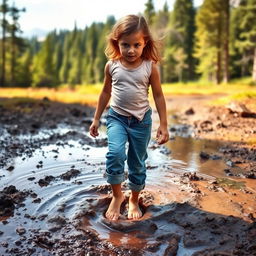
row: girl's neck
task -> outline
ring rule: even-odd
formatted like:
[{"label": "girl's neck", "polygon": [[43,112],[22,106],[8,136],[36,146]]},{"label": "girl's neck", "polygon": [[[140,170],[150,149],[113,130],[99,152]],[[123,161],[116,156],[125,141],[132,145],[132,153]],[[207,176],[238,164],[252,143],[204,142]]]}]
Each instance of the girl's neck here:
[{"label": "girl's neck", "polygon": [[143,60],[144,59],[140,58],[133,62],[130,62],[126,61],[121,57],[119,60],[122,65],[126,68],[130,69],[134,69],[138,67],[142,64]]}]

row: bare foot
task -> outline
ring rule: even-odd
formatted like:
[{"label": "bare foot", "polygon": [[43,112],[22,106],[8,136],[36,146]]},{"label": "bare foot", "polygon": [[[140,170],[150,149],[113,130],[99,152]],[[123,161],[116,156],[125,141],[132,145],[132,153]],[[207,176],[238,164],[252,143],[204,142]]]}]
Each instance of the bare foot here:
[{"label": "bare foot", "polygon": [[118,220],[118,219],[120,215],[120,209],[121,205],[125,198],[123,194],[122,195],[114,197],[115,196],[113,196],[110,204],[106,213],[106,218],[109,220]]},{"label": "bare foot", "polygon": [[139,206],[138,201],[139,200],[133,200],[130,196],[129,201],[129,203],[128,218],[129,219],[137,220],[141,218],[142,217],[142,213]]}]

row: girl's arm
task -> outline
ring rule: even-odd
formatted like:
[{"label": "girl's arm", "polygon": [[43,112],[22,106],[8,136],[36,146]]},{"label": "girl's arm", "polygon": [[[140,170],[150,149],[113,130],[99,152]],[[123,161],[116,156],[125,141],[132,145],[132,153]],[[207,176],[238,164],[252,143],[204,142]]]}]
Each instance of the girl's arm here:
[{"label": "girl's arm", "polygon": [[160,123],[159,128],[158,128],[156,137],[159,144],[163,144],[167,142],[169,139],[169,135],[167,125],[167,118],[166,105],[160,82],[160,77],[157,66],[154,62],[152,65],[152,72],[150,78],[150,83],[152,88],[153,96],[157,110],[159,115]]},{"label": "girl's arm", "polygon": [[109,64],[107,63],[105,67],[104,76],[104,83],[103,88],[99,97],[98,104],[97,102],[97,107],[95,112],[93,121],[89,129],[90,133],[91,136],[95,137],[99,135],[98,130],[99,125],[99,121],[103,112],[107,105],[111,96],[111,88],[112,78],[110,74],[109,73]]}]

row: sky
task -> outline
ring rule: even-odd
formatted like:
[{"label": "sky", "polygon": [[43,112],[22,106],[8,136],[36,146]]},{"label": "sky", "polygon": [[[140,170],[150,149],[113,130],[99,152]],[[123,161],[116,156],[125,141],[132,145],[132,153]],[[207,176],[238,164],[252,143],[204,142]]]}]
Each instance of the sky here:
[{"label": "sky", "polygon": [[[54,29],[67,29],[72,30],[74,27],[75,22],[78,28],[84,28],[94,22],[105,22],[108,16],[113,15],[118,19],[128,14],[133,14],[142,13],[145,9],[145,4],[148,0],[73,0],[15,0],[16,7],[21,8],[25,8],[27,12],[21,13],[19,22],[24,36],[31,36],[33,33],[39,35],[41,33],[45,33]],[[154,5],[156,10],[162,9],[165,2],[166,1],[171,11],[176,0],[154,0]],[[203,0],[194,0],[195,6],[199,6]],[[9,0],[10,5],[13,0]]]}]

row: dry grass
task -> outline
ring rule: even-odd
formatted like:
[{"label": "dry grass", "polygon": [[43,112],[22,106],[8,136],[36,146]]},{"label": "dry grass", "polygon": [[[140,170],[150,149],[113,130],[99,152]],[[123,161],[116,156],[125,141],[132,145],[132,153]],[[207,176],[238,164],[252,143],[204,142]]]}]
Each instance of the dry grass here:
[{"label": "dry grass", "polygon": [[[81,85],[77,86],[73,89],[69,89],[68,86],[64,85],[57,89],[49,88],[0,88],[0,97],[5,98],[20,98],[41,99],[46,97],[53,101],[57,101],[67,103],[78,103],[92,105],[96,104],[100,93],[102,88],[102,84],[98,84],[94,85]],[[179,95],[200,94],[204,95],[215,94],[220,94],[219,100],[216,101],[212,104],[225,104],[232,100],[239,100],[243,101],[249,98],[256,99],[256,90],[256,86],[252,86],[238,83],[230,84],[216,85],[200,81],[202,82],[167,84],[163,84],[162,86],[164,94],[168,97],[172,95]],[[150,89],[150,97],[152,100],[152,94]],[[256,107],[256,100],[255,101],[255,109]]]},{"label": "dry grass", "polygon": [[42,99],[45,97],[49,98],[50,100],[55,101],[66,103],[79,103],[84,104],[95,105],[98,99],[99,92],[94,92],[89,89],[88,87],[88,91],[84,90],[73,90],[66,88],[55,89],[49,88],[0,88],[0,97],[5,98],[13,98],[38,99]]}]

